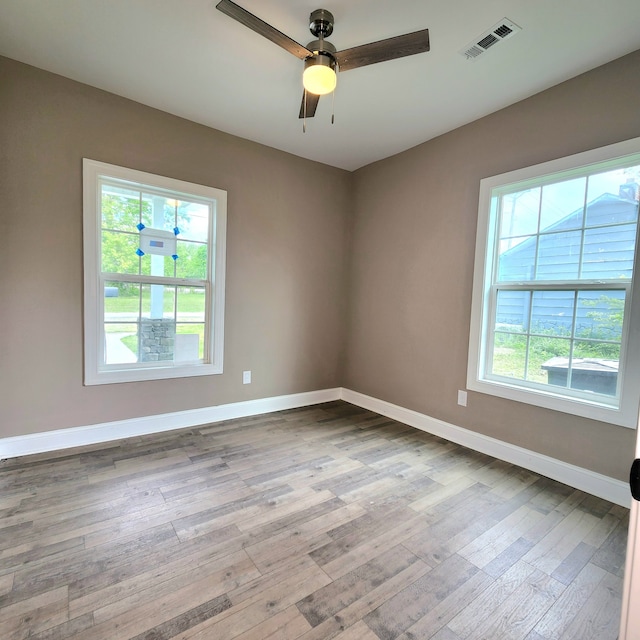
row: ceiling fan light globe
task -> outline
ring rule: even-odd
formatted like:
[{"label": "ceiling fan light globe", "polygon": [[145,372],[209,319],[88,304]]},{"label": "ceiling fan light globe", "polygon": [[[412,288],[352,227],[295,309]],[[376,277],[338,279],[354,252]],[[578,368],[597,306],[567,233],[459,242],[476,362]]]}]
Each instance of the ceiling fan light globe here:
[{"label": "ceiling fan light globe", "polygon": [[306,91],[315,95],[325,95],[334,91],[337,83],[337,76],[334,67],[334,62],[327,56],[319,55],[314,58],[309,60],[305,64],[305,69],[303,73],[303,85]]}]

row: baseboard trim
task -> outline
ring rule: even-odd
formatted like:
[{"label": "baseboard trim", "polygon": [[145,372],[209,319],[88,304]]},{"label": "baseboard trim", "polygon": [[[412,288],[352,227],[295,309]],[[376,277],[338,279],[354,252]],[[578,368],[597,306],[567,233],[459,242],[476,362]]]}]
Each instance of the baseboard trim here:
[{"label": "baseboard trim", "polygon": [[341,388],[328,389],[259,399],[196,409],[129,419],[12,437],[0,439],[0,459],[14,458],[20,456],[66,449],[75,447],[105,443],[110,441],[200,425],[301,407],[337,400],[341,398]]},{"label": "baseboard trim", "polygon": [[421,430],[474,450],[517,465],[627,508],[632,504],[629,489],[626,483],[559,460],[495,439],[364,394],[343,388],[341,398],[345,401],[388,417]]},{"label": "baseboard trim", "polygon": [[629,507],[631,502],[628,485],[624,482],[597,473],[463,428],[370,396],[343,387],[265,398],[177,412],[142,417],[0,439],[0,459],[10,458],[108,442],[116,440],[228,420],[307,406],[340,399],[469,448],[530,470],[625,507]]}]

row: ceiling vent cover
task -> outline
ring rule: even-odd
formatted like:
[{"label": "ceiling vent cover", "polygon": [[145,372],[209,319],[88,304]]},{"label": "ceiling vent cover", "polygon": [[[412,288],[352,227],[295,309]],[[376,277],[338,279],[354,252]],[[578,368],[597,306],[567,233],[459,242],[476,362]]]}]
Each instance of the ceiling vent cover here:
[{"label": "ceiling vent cover", "polygon": [[495,45],[512,36],[521,30],[520,27],[508,19],[504,18],[490,29],[485,32],[461,50],[460,54],[468,60],[473,61],[486,52]]}]

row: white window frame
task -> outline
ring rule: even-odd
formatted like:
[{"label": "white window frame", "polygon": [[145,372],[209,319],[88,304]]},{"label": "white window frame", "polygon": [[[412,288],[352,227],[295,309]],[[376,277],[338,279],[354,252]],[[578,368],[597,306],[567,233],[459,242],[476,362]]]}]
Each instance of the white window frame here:
[{"label": "white window frame", "polygon": [[[491,324],[493,298],[492,294],[494,262],[496,255],[497,216],[491,213],[492,197],[503,188],[535,186],[543,183],[547,177],[550,182],[558,181],[557,173],[566,172],[561,179],[569,179],[573,171],[576,177],[589,171],[589,165],[611,161],[611,170],[629,160],[629,156],[640,154],[640,137],[630,140],[481,180],[474,271],[467,379],[467,389],[479,392],[630,428],[637,427],[640,396],[640,283],[639,257],[640,231],[636,235],[636,247],[632,283],[626,287],[627,291],[620,362],[623,373],[617,407],[595,400],[585,394],[581,398],[577,392],[573,398],[554,392],[555,388],[548,389],[521,386],[517,381],[494,380],[486,374],[487,357],[493,338],[493,330]],[[594,280],[590,285],[594,288],[606,288],[607,285]]]},{"label": "white window frame", "polygon": [[[83,234],[84,256],[84,385],[93,385],[223,374],[227,193],[222,190],[84,158],[83,163]],[[209,235],[212,250],[209,254],[207,279],[201,283],[207,288],[210,304],[205,311],[205,332],[208,328],[203,361],[179,363],[173,361],[119,365],[104,365],[104,280],[112,280],[112,274],[101,274],[101,193],[100,182],[102,178],[119,181],[125,186],[148,188],[157,193],[172,197],[179,195],[211,202],[212,219]],[[125,279],[147,284],[159,283],[153,276],[131,276],[127,274]],[[173,285],[193,285],[193,281],[173,278]],[[210,259],[213,252],[215,259]]]}]

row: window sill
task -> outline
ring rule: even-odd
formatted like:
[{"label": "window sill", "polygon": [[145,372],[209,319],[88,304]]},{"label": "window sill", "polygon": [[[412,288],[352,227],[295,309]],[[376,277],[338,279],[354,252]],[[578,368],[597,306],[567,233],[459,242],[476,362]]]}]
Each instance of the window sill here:
[{"label": "window sill", "polygon": [[474,379],[467,380],[467,388],[473,391],[560,412],[587,418],[627,428],[635,429],[637,424],[637,415],[628,415],[622,410],[612,406],[608,406],[596,399],[592,401],[580,399],[572,399],[565,396],[553,394],[547,390],[543,391],[537,391],[533,389],[525,389],[503,382]]},{"label": "window sill", "polygon": [[114,368],[86,374],[84,384],[86,386],[167,379],[223,374],[222,366],[210,364],[187,365],[182,366],[160,367],[153,367],[121,369]]}]

